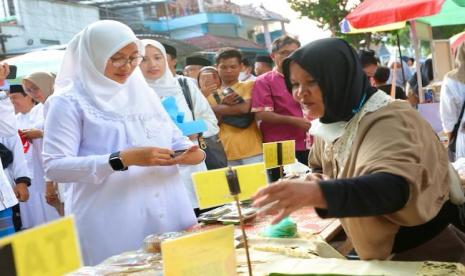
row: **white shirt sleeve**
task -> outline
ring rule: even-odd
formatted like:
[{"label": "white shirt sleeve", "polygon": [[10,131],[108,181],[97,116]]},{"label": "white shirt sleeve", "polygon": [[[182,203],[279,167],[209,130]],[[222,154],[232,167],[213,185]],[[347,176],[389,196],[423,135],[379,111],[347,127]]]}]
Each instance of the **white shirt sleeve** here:
[{"label": "white shirt sleeve", "polygon": [[440,96],[440,115],[442,123],[443,129],[446,132],[452,132],[455,125],[459,117],[461,110],[463,103],[464,105],[463,97],[460,96],[460,91],[455,91],[457,90],[454,85],[454,81],[445,76],[441,89]]},{"label": "white shirt sleeve", "polygon": [[209,137],[215,135],[219,133],[218,121],[212,109],[207,100],[202,93],[193,80],[186,78],[188,83],[191,96],[193,104],[195,119],[202,119],[206,122],[207,126],[207,130],[203,134],[204,137]]},{"label": "white shirt sleeve", "polygon": [[110,154],[83,156],[78,156],[82,132],[82,123],[81,115],[76,105],[71,100],[64,97],[51,97],[48,101],[48,110],[44,130],[44,142],[43,153],[45,174],[47,178],[60,183],[75,182],[81,182],[99,184],[103,182],[108,176],[114,172],[108,162]]},{"label": "white shirt sleeve", "polygon": [[0,92],[0,137],[6,137],[17,134],[18,129],[17,126],[16,119],[14,111],[14,108],[9,98],[2,95],[5,92],[1,91]]},{"label": "white shirt sleeve", "polygon": [[16,179],[20,177],[26,177],[33,178],[27,164],[24,153],[22,144],[19,135],[14,135],[7,138],[3,138],[4,145],[11,151],[12,151],[14,156],[12,164],[8,167],[12,180],[12,182]]}]

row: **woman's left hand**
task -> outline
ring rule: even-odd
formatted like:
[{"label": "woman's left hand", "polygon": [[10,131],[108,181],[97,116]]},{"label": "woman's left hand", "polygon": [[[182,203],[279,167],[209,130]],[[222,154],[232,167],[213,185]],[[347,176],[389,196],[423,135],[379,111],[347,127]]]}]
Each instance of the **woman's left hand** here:
[{"label": "woman's left hand", "polygon": [[43,138],[43,131],[39,129],[24,129],[20,131],[20,135],[25,138],[29,140],[35,140],[33,139]]},{"label": "woman's left hand", "polygon": [[201,162],[203,160],[202,157],[205,153],[201,150],[200,149],[198,145],[194,145],[189,148],[184,152],[180,155],[173,158],[172,162],[175,164],[197,164]]},{"label": "woman's left hand", "polygon": [[16,183],[16,184],[13,188],[14,191],[17,198],[20,202],[26,202],[29,198],[29,193],[28,188],[26,183],[22,183],[22,182],[20,183]]},{"label": "woman's left hand", "polygon": [[254,207],[262,207],[271,203],[271,206],[259,212],[259,213],[264,215],[269,214],[277,215],[272,219],[272,224],[276,224],[284,218],[288,216],[295,211],[306,206],[310,206],[324,208],[326,207],[326,202],[322,194],[321,190],[317,181],[289,180],[285,180],[276,182],[258,191],[252,198]]},{"label": "woman's left hand", "polygon": [[45,198],[48,205],[54,206],[59,202],[58,193],[56,185],[51,181],[47,181],[46,183]]}]

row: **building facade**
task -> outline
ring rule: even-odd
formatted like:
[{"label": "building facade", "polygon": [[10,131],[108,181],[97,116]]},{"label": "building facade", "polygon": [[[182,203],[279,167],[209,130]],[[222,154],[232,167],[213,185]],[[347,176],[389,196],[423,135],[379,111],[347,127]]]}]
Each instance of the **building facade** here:
[{"label": "building facade", "polygon": [[91,1],[79,1],[99,8],[101,18],[115,19],[124,22],[133,28],[138,34],[150,33],[162,35],[174,39],[181,40],[198,47],[207,52],[212,52],[224,46],[236,47],[247,53],[265,53],[270,49],[272,40],[285,32],[284,24],[289,21],[280,15],[269,11],[261,6],[253,5],[239,6],[227,0],[177,0],[139,1],[97,0]]},{"label": "building facade", "polygon": [[1,29],[0,33],[2,45],[0,51],[5,55],[10,55],[28,52],[34,49],[41,48],[53,45],[66,44],[76,34],[89,24],[99,20],[99,11],[97,7],[69,2],[52,0],[0,0],[0,15],[1,21],[0,25]]}]

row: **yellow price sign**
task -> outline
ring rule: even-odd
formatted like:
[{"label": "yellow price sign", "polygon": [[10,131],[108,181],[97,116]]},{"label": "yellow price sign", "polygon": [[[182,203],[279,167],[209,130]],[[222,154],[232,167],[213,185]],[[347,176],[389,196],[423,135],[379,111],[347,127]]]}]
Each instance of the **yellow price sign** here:
[{"label": "yellow price sign", "polygon": [[288,141],[273,142],[267,143],[263,143],[263,150],[265,165],[267,169],[276,167],[295,163],[295,140],[286,140]]},{"label": "yellow price sign", "polygon": [[11,236],[6,237],[0,240],[0,256],[7,256],[11,257],[7,264],[4,260],[0,262],[3,271],[3,267],[19,276],[58,276],[75,270],[81,267],[81,258],[79,244],[74,225],[74,221],[72,217],[67,217],[29,230],[23,231]]},{"label": "yellow price sign", "polygon": [[165,241],[161,245],[161,249],[163,257],[163,274],[169,276],[203,276],[207,275],[224,276],[230,276],[237,275],[236,270],[236,258],[234,244],[234,228],[231,224],[227,226],[213,229],[197,233],[172,240]]},{"label": "yellow price sign", "polygon": [[[198,201],[201,209],[212,207],[228,203],[234,200],[230,193],[228,184],[225,173],[228,168],[224,168],[220,169],[212,170],[201,172],[193,173],[192,178]],[[250,199],[251,196],[256,193],[260,187],[266,186],[267,182],[266,181],[265,168],[263,163],[258,163],[254,164],[233,167],[236,171],[240,187],[239,199],[242,200]]]}]

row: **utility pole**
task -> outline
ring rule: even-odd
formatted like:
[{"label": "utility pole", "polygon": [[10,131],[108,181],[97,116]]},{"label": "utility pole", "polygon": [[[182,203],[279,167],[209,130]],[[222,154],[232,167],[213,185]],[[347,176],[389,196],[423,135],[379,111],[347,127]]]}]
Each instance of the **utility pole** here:
[{"label": "utility pole", "polygon": [[[109,16],[108,8],[108,4],[106,4],[105,7],[106,19],[110,19]],[[108,0],[107,2],[109,2]]]},{"label": "utility pole", "polygon": [[6,4],[5,3],[6,0],[2,0],[3,9],[3,13],[5,18],[8,17]]},{"label": "utility pole", "polygon": [[1,28],[1,24],[0,27],[0,42],[2,53],[2,54],[6,54],[6,49],[5,45],[4,34],[3,35]]},{"label": "utility pole", "polygon": [[166,1],[164,4],[165,14],[167,30],[167,34],[169,35],[166,35],[170,38],[171,37],[170,32],[170,28],[169,24],[170,18],[169,11]]},{"label": "utility pole", "polygon": [[1,25],[0,27],[0,43],[3,54],[5,54],[7,52],[5,43],[7,38],[11,38],[17,35],[6,34],[2,33],[1,29]]}]

